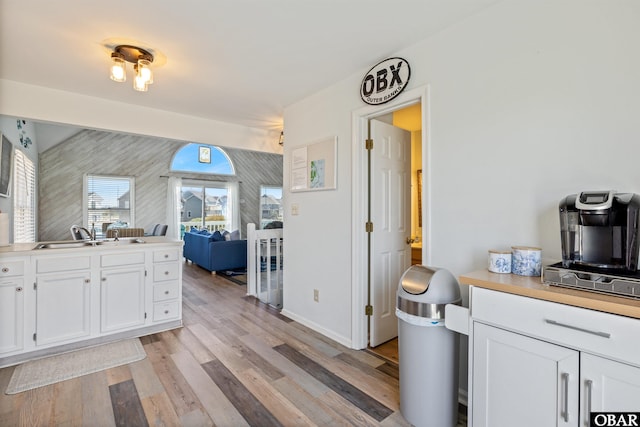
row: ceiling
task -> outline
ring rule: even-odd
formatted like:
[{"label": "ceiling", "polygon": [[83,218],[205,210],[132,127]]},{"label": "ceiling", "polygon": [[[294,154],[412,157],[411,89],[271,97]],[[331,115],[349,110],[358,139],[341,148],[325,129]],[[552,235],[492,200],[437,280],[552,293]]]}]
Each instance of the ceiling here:
[{"label": "ceiling", "polygon": [[[394,53],[494,4],[499,0],[207,0],[114,0],[106,2],[67,0],[0,0],[0,78],[189,115],[269,130],[282,129],[283,108],[353,74],[369,68]],[[134,92],[131,83],[132,68],[128,69],[127,83],[115,83],[108,78],[110,51],[106,46],[125,42],[137,44],[154,52],[157,58],[153,64],[155,82],[146,93]]]}]

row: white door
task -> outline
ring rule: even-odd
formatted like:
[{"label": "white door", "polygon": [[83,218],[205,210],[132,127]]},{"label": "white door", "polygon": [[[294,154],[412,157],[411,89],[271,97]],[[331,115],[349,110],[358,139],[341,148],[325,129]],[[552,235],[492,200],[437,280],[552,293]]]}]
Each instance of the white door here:
[{"label": "white door", "polygon": [[373,141],[370,170],[371,176],[370,203],[372,228],[370,248],[371,258],[370,273],[372,314],[370,318],[370,329],[369,346],[374,347],[396,337],[397,333],[397,319],[395,315],[397,285],[401,275],[410,266],[411,250],[408,240],[411,234],[410,209],[411,137],[410,132],[376,120],[370,120],[370,137]]},{"label": "white door", "polygon": [[581,353],[581,383],[583,400],[582,405],[582,420],[581,425],[588,425],[589,412],[637,412],[640,407],[639,401],[640,395],[640,368],[617,362],[593,355]]},{"label": "white door", "polygon": [[473,427],[510,427],[515,425],[524,427],[557,426],[578,426],[579,416],[578,410],[579,400],[579,352],[574,350],[475,322],[473,334],[473,365],[471,418]]}]

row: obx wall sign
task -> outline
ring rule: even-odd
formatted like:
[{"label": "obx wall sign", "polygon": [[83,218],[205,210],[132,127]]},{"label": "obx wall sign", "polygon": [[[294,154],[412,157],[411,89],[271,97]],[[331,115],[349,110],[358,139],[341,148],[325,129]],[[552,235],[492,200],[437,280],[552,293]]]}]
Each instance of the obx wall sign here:
[{"label": "obx wall sign", "polygon": [[366,103],[372,105],[376,105],[383,104],[390,101],[399,95],[405,88],[409,81],[411,72],[409,64],[405,59],[397,57],[393,57],[384,60],[377,64],[368,71],[362,80],[360,92],[362,100]]}]

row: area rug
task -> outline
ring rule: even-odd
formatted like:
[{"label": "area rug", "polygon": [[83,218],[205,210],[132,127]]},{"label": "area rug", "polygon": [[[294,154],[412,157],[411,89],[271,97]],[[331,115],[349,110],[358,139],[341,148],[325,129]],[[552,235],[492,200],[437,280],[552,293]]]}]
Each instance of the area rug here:
[{"label": "area rug", "polygon": [[78,350],[44,358],[27,362],[16,367],[5,393],[14,394],[107,369],[141,360],[147,356],[139,339],[135,338]]}]

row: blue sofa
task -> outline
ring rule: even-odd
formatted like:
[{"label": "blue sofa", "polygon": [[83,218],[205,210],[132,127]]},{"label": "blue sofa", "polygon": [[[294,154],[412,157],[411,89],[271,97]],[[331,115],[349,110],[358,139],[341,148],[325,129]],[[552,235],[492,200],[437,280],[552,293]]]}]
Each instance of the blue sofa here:
[{"label": "blue sofa", "polygon": [[224,236],[218,231],[211,234],[205,230],[200,231],[196,230],[192,230],[184,234],[184,243],[183,254],[185,258],[205,269],[213,272],[246,268],[247,264],[247,240],[226,240]]}]

